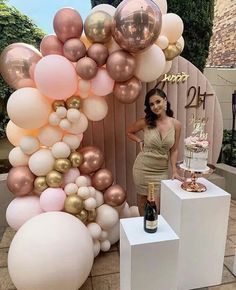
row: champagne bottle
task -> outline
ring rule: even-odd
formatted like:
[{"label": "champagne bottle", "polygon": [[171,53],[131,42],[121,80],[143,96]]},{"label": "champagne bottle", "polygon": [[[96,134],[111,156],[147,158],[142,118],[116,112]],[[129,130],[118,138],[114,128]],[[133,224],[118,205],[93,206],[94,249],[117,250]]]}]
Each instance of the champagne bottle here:
[{"label": "champagne bottle", "polygon": [[144,230],[149,233],[154,233],[157,231],[158,219],[158,214],[157,207],[155,201],[154,195],[155,187],[154,183],[148,183],[148,192],[147,201],[145,206],[144,217]]}]

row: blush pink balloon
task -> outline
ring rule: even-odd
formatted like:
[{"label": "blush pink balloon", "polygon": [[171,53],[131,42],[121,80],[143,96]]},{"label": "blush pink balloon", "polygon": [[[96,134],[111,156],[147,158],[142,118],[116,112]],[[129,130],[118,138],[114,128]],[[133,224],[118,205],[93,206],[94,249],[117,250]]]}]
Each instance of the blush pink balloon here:
[{"label": "blush pink balloon", "polygon": [[10,191],[14,194],[18,196],[21,196],[26,195],[32,192],[33,188],[33,184],[35,177],[28,167],[24,166],[17,166],[19,167],[14,167],[9,171],[7,179],[7,185]]},{"label": "blush pink balloon", "polygon": [[66,194],[63,189],[59,188],[46,188],[48,189],[44,190],[40,196],[40,206],[43,210],[47,212],[50,211],[61,211],[64,207],[64,203],[66,198]]},{"label": "blush pink balloon", "polygon": [[58,39],[56,35],[50,34],[52,35],[46,35],[42,40],[40,44],[40,50],[43,56],[49,55],[52,54],[63,55],[63,43]]},{"label": "blush pink balloon", "polygon": [[112,92],[113,90],[114,84],[114,80],[112,79],[104,68],[100,68],[97,73],[95,77],[91,80],[91,90],[95,95],[100,96],[104,96]]},{"label": "blush pink balloon", "polygon": [[74,94],[77,90],[77,77],[75,69],[72,63],[64,57],[59,55],[49,55],[42,58],[36,65],[34,74],[35,80],[37,87],[41,92],[43,94],[52,99],[60,100],[63,99],[65,100]]},{"label": "blush pink balloon", "polygon": [[18,197],[12,200],[10,204],[8,206],[6,212],[6,219],[10,227],[14,229],[14,230],[18,230],[23,224],[31,218],[42,213],[43,212],[40,206],[39,200],[39,196],[26,196],[22,197]]},{"label": "blush pink balloon", "polygon": [[63,179],[62,186],[64,187],[66,184],[71,183],[75,183],[76,178],[80,176],[80,173],[78,169],[76,168],[71,168],[70,170],[63,175]]}]

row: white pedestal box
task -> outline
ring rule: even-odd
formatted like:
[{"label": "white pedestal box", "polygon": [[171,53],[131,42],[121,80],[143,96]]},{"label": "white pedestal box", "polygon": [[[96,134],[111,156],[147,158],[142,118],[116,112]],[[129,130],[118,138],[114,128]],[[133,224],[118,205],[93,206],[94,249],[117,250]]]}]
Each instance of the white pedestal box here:
[{"label": "white pedestal box", "polygon": [[203,178],[197,179],[207,187],[207,191],[203,192],[187,192],[181,188],[181,182],[177,180],[166,180],[161,182],[161,214],[180,238],[178,266],[178,290],[186,290],[200,288],[220,284],[222,279],[223,264],[230,204],[230,194]]},{"label": "white pedestal box", "polygon": [[158,229],[156,233],[146,233],[143,228],[143,217],[120,219],[120,290],[177,290],[177,261],[178,255],[179,239],[175,233],[167,223],[162,216],[158,216]]}]

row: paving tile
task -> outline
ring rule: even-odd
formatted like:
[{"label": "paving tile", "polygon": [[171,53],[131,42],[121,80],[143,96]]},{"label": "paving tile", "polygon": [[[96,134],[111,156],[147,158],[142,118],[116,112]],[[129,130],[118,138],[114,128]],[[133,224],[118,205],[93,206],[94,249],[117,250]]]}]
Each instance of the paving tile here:
[{"label": "paving tile", "polygon": [[229,213],[230,218],[233,218],[231,219],[236,220],[236,206],[234,206],[230,208],[230,215]]},{"label": "paving tile", "polygon": [[4,248],[0,249],[0,267],[7,267],[7,262],[8,248]]},{"label": "paving tile", "polygon": [[7,268],[0,268],[0,289],[3,290],[16,290],[16,289],[12,282],[8,272]]},{"label": "paving tile", "polygon": [[85,282],[79,289],[80,290],[93,290],[92,285],[92,281],[90,276]]},{"label": "paving tile", "polygon": [[222,284],[228,283],[231,282],[236,282],[236,277],[233,275],[232,274],[224,265],[222,279]]},{"label": "paving tile", "polygon": [[119,256],[117,251],[113,252],[102,253],[97,256],[95,260],[91,271],[91,275],[94,276],[110,274],[119,272]]},{"label": "paving tile", "polygon": [[228,226],[228,230],[227,234],[228,236],[235,235],[236,235],[236,221],[231,219],[230,221],[229,219]]},{"label": "paving tile", "polygon": [[231,200],[231,204],[236,206],[236,200]]},{"label": "paving tile", "polygon": [[4,248],[9,247],[12,240],[16,232],[12,229],[9,226],[6,230],[0,243],[0,248]]},{"label": "paving tile", "polygon": [[209,290],[236,290],[236,283],[231,283],[229,284],[221,285],[219,286],[209,287]]},{"label": "paving tile", "polygon": [[[232,274],[233,272],[233,266],[234,260],[234,256],[228,256],[230,257],[225,257],[224,260],[224,264],[231,272]],[[234,289],[236,290],[236,288]]]},{"label": "paving tile", "polygon": [[104,275],[100,276],[92,277],[92,282],[93,290],[119,290],[120,288],[119,283],[120,285],[120,277],[119,273],[115,273],[117,274]]},{"label": "paving tile", "polygon": [[232,242],[230,238],[228,238],[226,242],[225,252],[225,256],[231,256],[235,254],[236,245]]},{"label": "paving tile", "polygon": [[236,246],[236,235],[231,235],[233,236],[229,236],[229,238]]}]

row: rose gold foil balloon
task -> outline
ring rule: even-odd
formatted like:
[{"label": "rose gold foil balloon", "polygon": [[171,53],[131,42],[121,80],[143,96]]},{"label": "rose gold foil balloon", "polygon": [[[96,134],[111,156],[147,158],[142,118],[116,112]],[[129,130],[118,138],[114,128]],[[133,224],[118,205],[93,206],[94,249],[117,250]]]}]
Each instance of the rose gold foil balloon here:
[{"label": "rose gold foil balloon", "polygon": [[53,24],[54,30],[59,40],[63,42],[71,38],[80,38],[81,35],[83,30],[83,23],[82,19],[80,15],[75,9],[71,8],[61,8],[55,15],[53,20]]},{"label": "rose gold foil balloon", "polygon": [[95,43],[91,45],[87,51],[87,55],[91,58],[96,62],[98,66],[101,66],[105,64],[107,59],[109,55],[109,52],[107,46],[106,48],[103,44],[97,43]]},{"label": "rose gold foil balloon", "polygon": [[80,165],[79,170],[80,170],[82,174],[89,174],[96,171],[101,168],[102,165],[104,161],[104,157],[100,149],[94,146],[87,146],[89,147],[84,147],[78,151],[83,155],[83,163]]},{"label": "rose gold foil balloon", "polygon": [[40,44],[40,50],[43,56],[50,55],[50,54],[54,54],[63,55],[63,43],[58,39],[56,35],[50,34],[52,35],[46,35],[42,40]]},{"label": "rose gold foil balloon", "polygon": [[107,169],[99,169],[92,177],[92,186],[99,190],[104,190],[110,186],[113,182],[113,177],[112,172]]},{"label": "rose gold foil balloon", "polygon": [[14,167],[9,171],[7,179],[7,185],[10,191],[17,196],[21,196],[26,195],[32,192],[34,185],[34,181],[35,177],[29,169],[28,167],[24,166],[20,166],[18,167]]},{"label": "rose gold foil balloon", "polygon": [[112,17],[107,13],[103,11],[96,11],[87,16],[87,17],[84,24],[84,30],[85,34],[89,41],[93,42],[104,43],[108,42],[111,38]]},{"label": "rose gold foil balloon", "polygon": [[120,205],[125,201],[126,197],[126,193],[123,188],[119,185],[112,185],[105,191],[104,196],[104,203],[109,204],[107,205],[115,206],[115,207]]},{"label": "rose gold foil balloon", "polygon": [[125,82],[116,82],[114,88],[113,93],[116,98],[122,103],[126,104],[130,104],[136,101],[139,96],[140,93],[142,88],[142,84],[140,80],[135,77],[132,78]]},{"label": "rose gold foil balloon", "polygon": [[83,79],[85,80],[89,80],[93,78],[94,78],[97,73],[98,68],[96,62],[92,59],[88,57],[83,57],[77,62],[76,67],[76,71],[79,76]]},{"label": "rose gold foil balloon", "polygon": [[33,79],[34,69],[37,62],[42,58],[41,53],[37,49],[30,45],[23,43],[15,43],[6,47],[1,54],[0,59],[0,64],[1,74],[3,78],[12,88],[17,89],[25,87],[36,87]]},{"label": "rose gold foil balloon", "polygon": [[114,52],[108,57],[106,65],[107,70],[109,74],[115,81],[122,82],[127,80],[131,78],[134,74],[135,69],[136,65],[134,56],[133,56],[127,52],[123,51],[124,50],[121,50]]},{"label": "rose gold foil balloon", "polygon": [[83,42],[80,40],[76,38],[74,38],[67,40],[64,44],[63,49],[63,53],[66,58],[73,62],[75,62],[86,55],[86,48]]},{"label": "rose gold foil balloon", "polygon": [[154,1],[150,0],[123,0],[117,8],[114,16],[114,20],[112,29],[112,33],[115,40],[122,48],[130,52],[137,53],[141,52],[152,45],[155,42],[159,35],[162,23],[162,17],[161,12],[158,6]]}]

